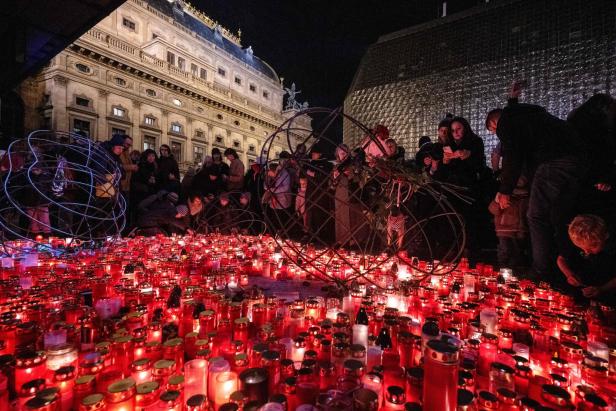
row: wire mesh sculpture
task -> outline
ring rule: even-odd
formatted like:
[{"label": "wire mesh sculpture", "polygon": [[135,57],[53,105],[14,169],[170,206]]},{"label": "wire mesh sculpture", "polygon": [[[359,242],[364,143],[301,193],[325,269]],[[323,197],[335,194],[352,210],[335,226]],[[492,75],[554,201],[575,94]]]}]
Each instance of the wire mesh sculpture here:
[{"label": "wire mesh sculpture", "polygon": [[[463,254],[465,246],[465,225],[454,204],[470,200],[459,187],[432,180],[409,162],[391,160],[384,142],[375,136],[374,131],[344,113],[342,109],[310,108],[298,112],[282,124],[265,142],[261,155],[267,158],[265,184],[262,200],[267,227],[291,262],[309,271],[318,278],[336,282],[345,286],[360,278],[367,279],[366,273],[375,273],[393,258],[403,258],[407,255],[417,256],[429,262],[425,269],[414,267],[425,275],[450,272]],[[344,119],[366,136],[361,146],[351,148],[337,144],[333,126]],[[287,144],[285,151],[275,158],[271,149],[274,142]],[[325,160],[316,153],[332,152],[336,147],[337,158],[335,162]],[[354,268],[352,273],[336,273],[336,267],[347,264]],[[307,128],[300,119],[308,114],[312,119],[312,128]],[[365,151],[377,154],[365,156]]]},{"label": "wire mesh sculpture", "polygon": [[2,242],[5,253],[24,252],[39,248],[54,249],[55,245],[44,238],[50,236],[64,238],[61,252],[75,250],[82,246],[95,246],[109,241],[120,234],[125,224],[126,201],[120,193],[119,184],[121,177],[121,169],[104,147],[86,136],[65,132],[38,130],[24,138],[11,143],[5,155],[6,171],[2,176],[3,197],[0,201],[0,225],[2,229]]}]

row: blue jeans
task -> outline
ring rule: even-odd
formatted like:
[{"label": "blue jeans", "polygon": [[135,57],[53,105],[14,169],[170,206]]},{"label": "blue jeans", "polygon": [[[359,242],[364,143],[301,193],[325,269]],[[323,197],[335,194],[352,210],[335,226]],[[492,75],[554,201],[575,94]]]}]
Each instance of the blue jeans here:
[{"label": "blue jeans", "polygon": [[571,216],[584,174],[584,168],[579,160],[574,157],[564,157],[543,163],[537,168],[532,183],[527,214],[528,224],[532,247],[533,267],[534,272],[539,276],[538,280],[552,281],[556,280],[556,251],[566,242],[567,231],[566,226]]}]

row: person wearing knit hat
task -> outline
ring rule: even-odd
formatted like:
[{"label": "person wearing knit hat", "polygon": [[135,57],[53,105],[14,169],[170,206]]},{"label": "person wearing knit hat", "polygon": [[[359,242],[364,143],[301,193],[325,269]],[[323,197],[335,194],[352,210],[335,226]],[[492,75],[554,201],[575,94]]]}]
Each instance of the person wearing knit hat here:
[{"label": "person wearing knit hat", "polygon": [[453,117],[454,116],[448,113],[445,118],[440,121],[438,125],[437,133],[438,139],[438,143],[445,145],[449,144],[451,139],[450,134],[450,127]]}]

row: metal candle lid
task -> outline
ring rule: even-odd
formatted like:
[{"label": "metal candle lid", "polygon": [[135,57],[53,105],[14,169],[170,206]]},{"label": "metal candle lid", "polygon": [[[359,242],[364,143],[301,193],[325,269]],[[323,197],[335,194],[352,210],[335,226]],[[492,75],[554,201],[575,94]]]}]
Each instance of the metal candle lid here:
[{"label": "metal candle lid", "polygon": [[427,342],[426,355],[427,357],[440,362],[451,363],[457,363],[459,358],[459,352],[458,348],[451,344],[438,340],[432,340]]}]

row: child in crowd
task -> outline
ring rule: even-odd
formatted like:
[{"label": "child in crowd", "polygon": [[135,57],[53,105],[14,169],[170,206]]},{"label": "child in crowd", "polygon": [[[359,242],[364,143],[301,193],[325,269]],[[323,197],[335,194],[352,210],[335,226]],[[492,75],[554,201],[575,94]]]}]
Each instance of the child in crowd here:
[{"label": "child in crowd", "polygon": [[523,251],[526,248],[525,244],[528,234],[528,228],[526,222],[526,213],[528,209],[529,197],[529,193],[527,187],[527,182],[524,177],[520,177],[511,197],[509,207],[502,209],[496,201],[492,201],[489,206],[489,210],[494,216],[494,220],[496,235],[498,239],[497,258],[499,266],[504,267],[519,267],[524,264]]},{"label": "child in crowd", "polygon": [[568,233],[571,244],[557,257],[557,263],[559,268],[565,276],[567,281],[571,286],[580,288],[585,297],[597,300],[612,306],[616,305],[616,254],[612,245],[608,240],[609,236],[607,226],[604,220],[596,215],[577,215],[568,227]]},{"label": "child in crowd", "polygon": [[391,209],[387,219],[387,238],[388,248],[391,248],[393,242],[395,238],[396,242],[396,251],[400,251],[403,247],[405,232],[406,227],[405,226],[406,221],[405,216],[401,211],[399,207],[394,205]]}]

